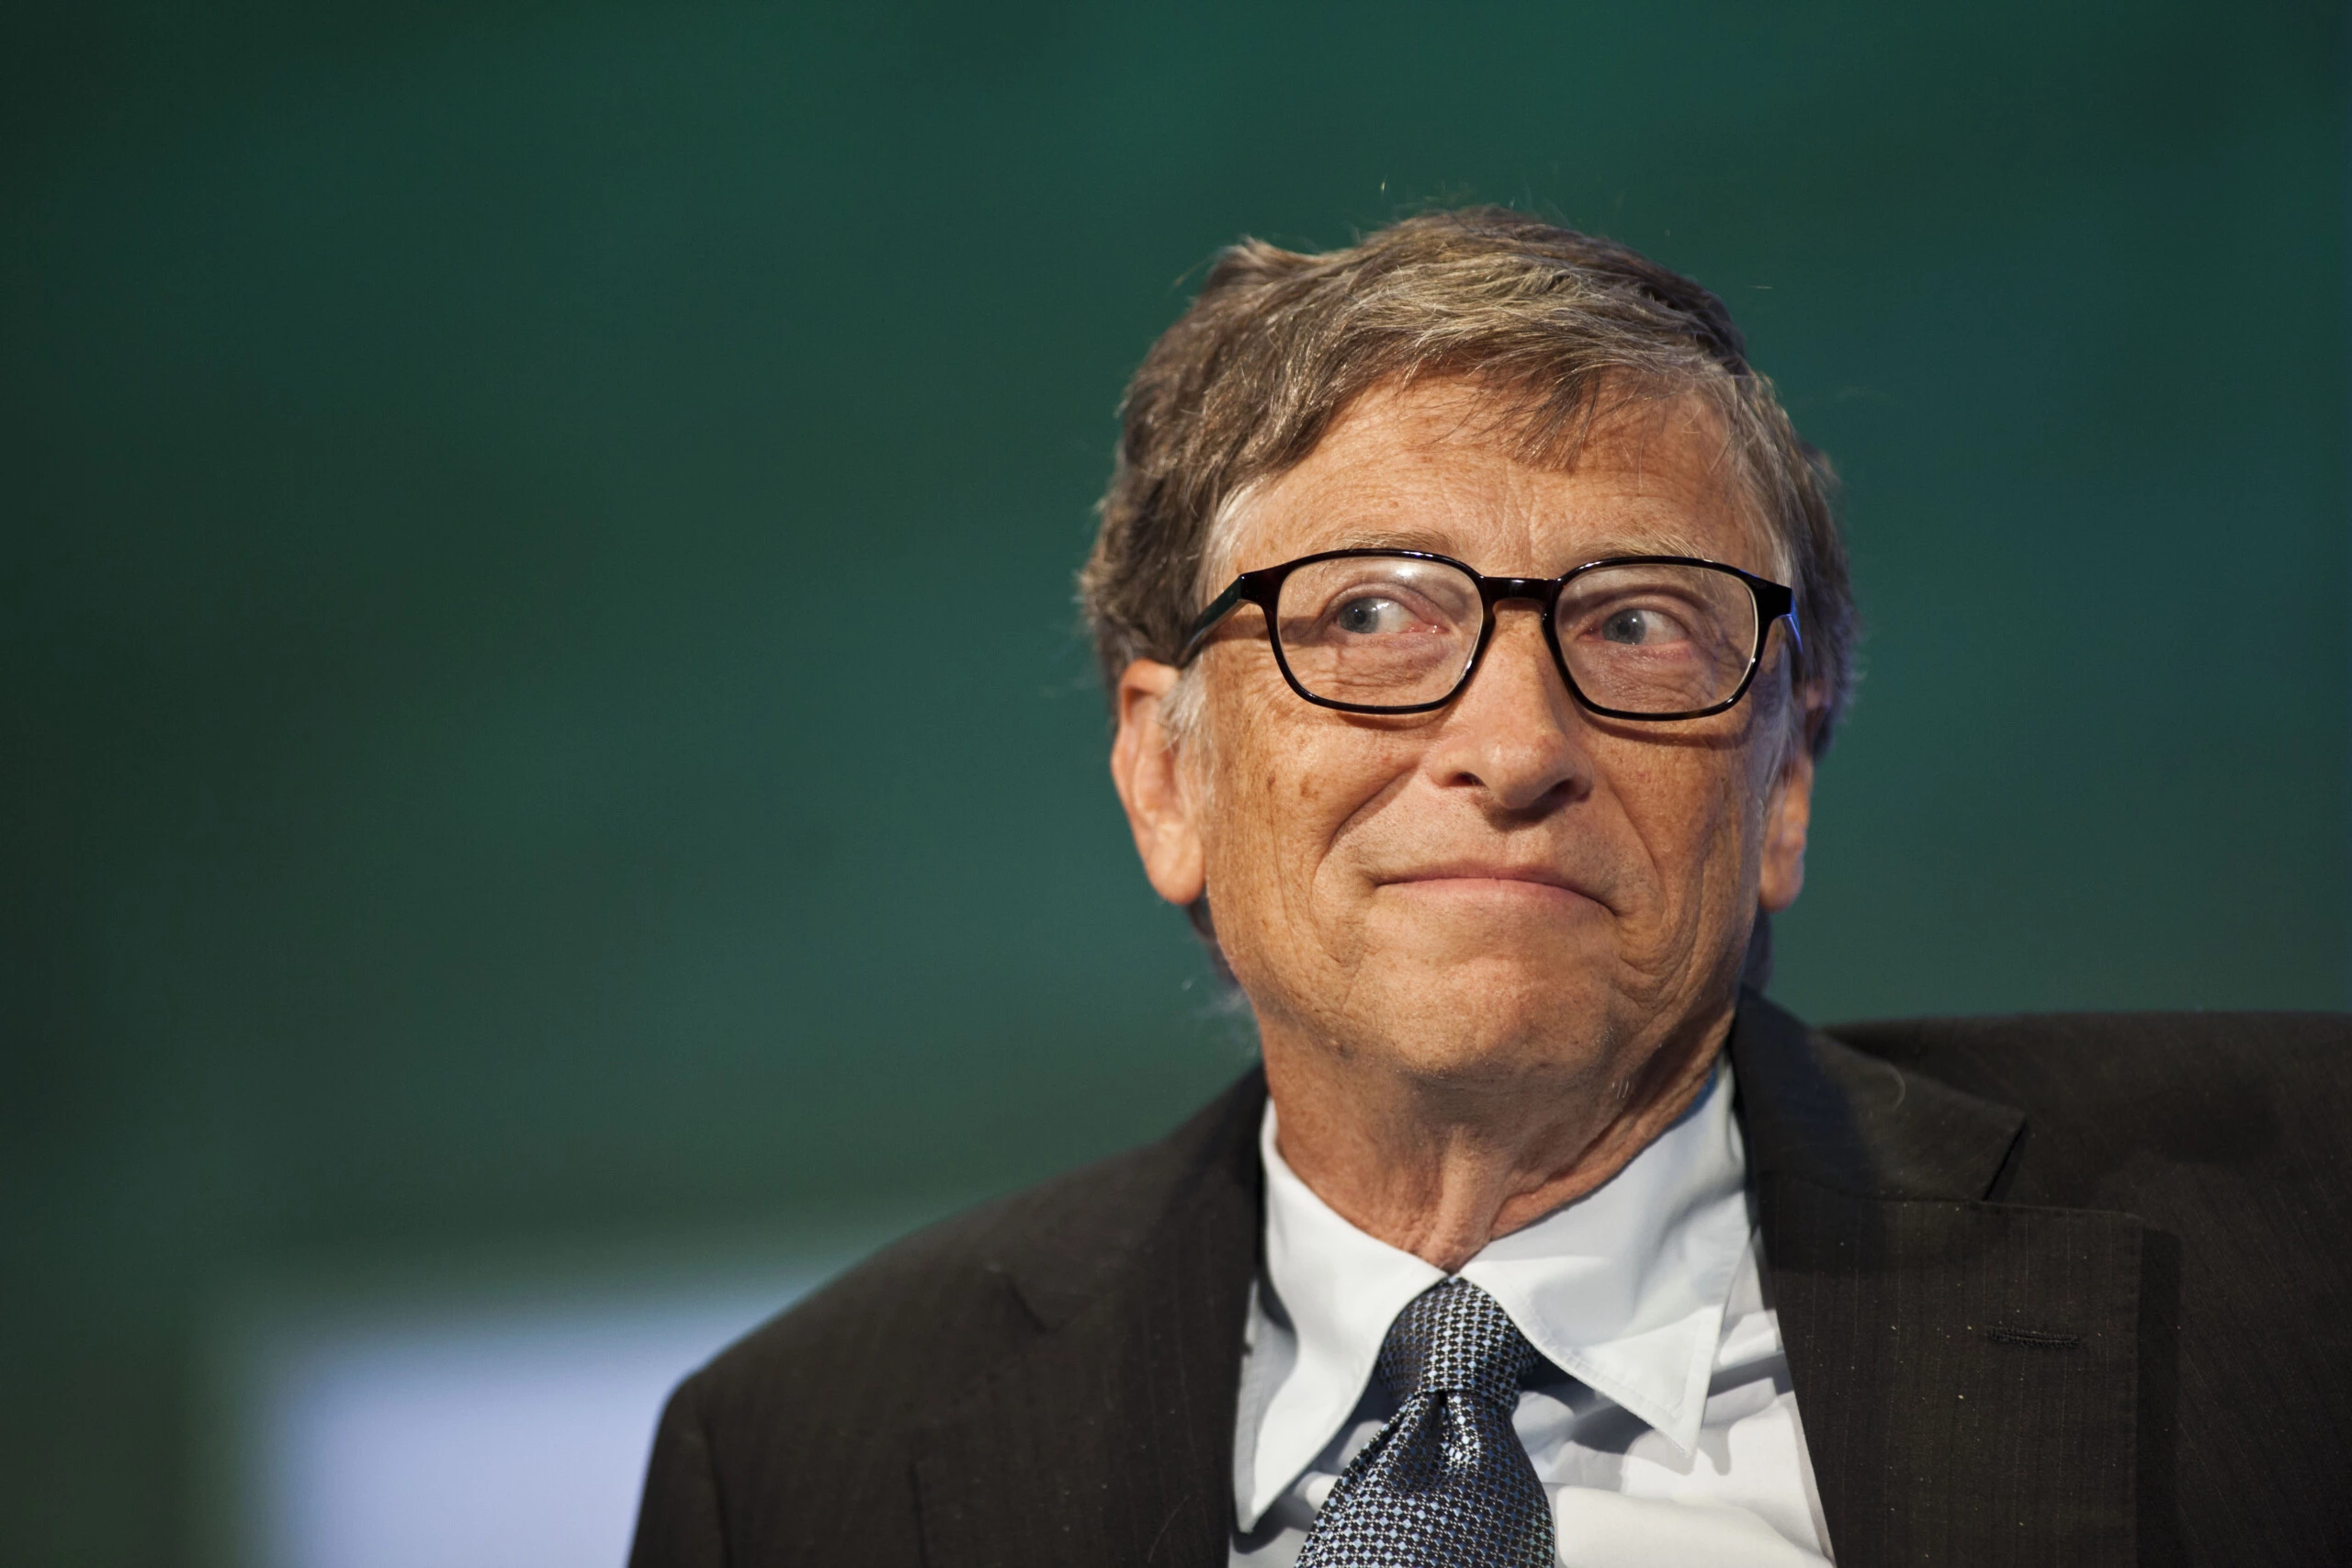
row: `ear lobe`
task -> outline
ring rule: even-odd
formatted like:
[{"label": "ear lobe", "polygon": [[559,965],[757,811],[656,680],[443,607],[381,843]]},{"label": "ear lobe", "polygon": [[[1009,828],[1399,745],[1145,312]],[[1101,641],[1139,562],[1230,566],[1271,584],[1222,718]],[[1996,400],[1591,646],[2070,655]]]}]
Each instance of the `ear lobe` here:
[{"label": "ear lobe", "polygon": [[1181,765],[1177,746],[1163,719],[1163,706],[1179,676],[1173,666],[1151,660],[1136,660],[1122,673],[1114,697],[1118,727],[1111,752],[1111,772],[1148,880],[1159,897],[1180,906],[1192,906],[1205,890],[1205,859],[1193,795]]}]

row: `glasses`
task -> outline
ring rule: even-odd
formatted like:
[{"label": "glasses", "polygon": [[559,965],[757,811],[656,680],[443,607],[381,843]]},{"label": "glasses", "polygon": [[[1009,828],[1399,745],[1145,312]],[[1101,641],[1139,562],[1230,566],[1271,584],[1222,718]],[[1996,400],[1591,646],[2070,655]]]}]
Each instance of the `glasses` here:
[{"label": "glasses", "polygon": [[1589,710],[1607,717],[1643,720],[1690,719],[1724,712],[1738,703],[1755,678],[1772,623],[1787,618],[1792,640],[1797,637],[1792,590],[1722,563],[1679,556],[1626,556],[1591,561],[1556,578],[1487,577],[1450,558],[1417,551],[1345,548],[1239,575],[1196,619],[1177,663],[1189,664],[1218,624],[1242,603],[1259,605],[1278,666],[1290,687],[1309,704],[1358,714],[1410,714],[1442,707],[1470,682],[1493,637],[1498,604],[1528,600],[1541,608],[1546,639],[1569,692]]}]

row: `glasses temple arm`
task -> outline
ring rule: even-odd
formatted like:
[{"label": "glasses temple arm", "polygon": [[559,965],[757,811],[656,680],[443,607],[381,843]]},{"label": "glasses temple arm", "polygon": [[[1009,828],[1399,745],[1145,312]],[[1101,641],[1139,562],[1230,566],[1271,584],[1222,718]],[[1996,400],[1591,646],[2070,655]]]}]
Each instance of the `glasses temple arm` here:
[{"label": "glasses temple arm", "polygon": [[1175,663],[1180,668],[1189,664],[1195,656],[1210,632],[1241,600],[1248,586],[1247,578],[1238,578],[1207,606],[1194,621]]}]

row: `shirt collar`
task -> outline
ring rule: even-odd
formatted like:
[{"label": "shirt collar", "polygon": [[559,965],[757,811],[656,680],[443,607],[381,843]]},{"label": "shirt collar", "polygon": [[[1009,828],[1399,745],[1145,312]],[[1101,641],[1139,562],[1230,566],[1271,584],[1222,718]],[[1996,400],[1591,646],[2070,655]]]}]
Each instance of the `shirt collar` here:
[{"label": "shirt collar", "polygon": [[[1744,1151],[1731,1108],[1730,1064],[1724,1062],[1695,1106],[1600,1189],[1484,1247],[1459,1272],[1492,1295],[1536,1348],[1558,1367],[1630,1411],[1687,1453],[1701,1424],[1725,1302],[1748,1240]],[[1344,1426],[1363,1394],[1382,1342],[1399,1310],[1446,1275],[1431,1264],[1364,1234],[1333,1211],[1291,1170],[1278,1150],[1275,1111],[1269,1101],[1259,1138],[1265,1174],[1265,1277],[1295,1337],[1295,1358],[1265,1401],[1247,1473],[1235,1476],[1241,1528],[1253,1525]]]}]

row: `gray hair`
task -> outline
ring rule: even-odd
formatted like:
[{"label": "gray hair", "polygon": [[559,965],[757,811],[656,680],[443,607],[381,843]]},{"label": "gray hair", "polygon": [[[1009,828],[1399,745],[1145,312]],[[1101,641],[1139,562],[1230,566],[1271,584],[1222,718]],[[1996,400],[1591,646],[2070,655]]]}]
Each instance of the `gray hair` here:
[{"label": "gray hair", "polygon": [[1695,396],[1714,412],[1725,434],[1727,460],[1795,594],[1801,637],[1792,650],[1797,716],[1814,710],[1810,746],[1824,751],[1851,694],[1856,620],[1829,461],[1797,434],[1769,380],[1748,366],[1743,338],[1714,295],[1623,246],[1487,206],[1408,218],[1340,250],[1306,255],[1250,239],[1221,253],[1190,308],[1154,344],[1126,389],[1123,433],[1093,549],[1080,575],[1080,600],[1107,688],[1134,659],[1173,662],[1211,584],[1223,524],[1248,492],[1301,462],[1350,404],[1374,388],[1440,377],[1470,378],[1494,393],[1498,424],[1532,457],[1565,461],[1598,420],[1636,403]]}]

